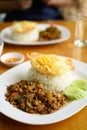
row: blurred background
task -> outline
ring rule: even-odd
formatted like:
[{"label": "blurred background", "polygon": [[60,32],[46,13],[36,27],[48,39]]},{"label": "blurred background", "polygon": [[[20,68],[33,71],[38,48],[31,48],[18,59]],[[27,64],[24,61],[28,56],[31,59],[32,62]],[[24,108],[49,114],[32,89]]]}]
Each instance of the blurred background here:
[{"label": "blurred background", "polygon": [[[49,5],[51,9],[52,6],[57,8],[58,6],[58,10],[63,18],[63,20],[75,20],[76,18],[76,14],[79,12],[87,14],[87,0],[66,0],[67,1],[71,1],[70,5],[68,2],[68,4],[64,3],[63,5],[63,2],[64,0],[60,0],[63,1],[59,3],[56,2],[58,2],[58,0],[42,0],[43,1],[44,1],[44,2],[47,8]],[[24,10],[29,9],[31,8],[26,5],[29,5],[25,3],[33,0],[30,0],[16,0],[17,4],[18,7],[18,3],[18,2],[22,4],[20,4],[19,3],[20,7],[19,9]],[[4,7],[4,11],[3,12],[0,8],[0,22],[4,22],[4,20],[6,16],[8,13],[9,12],[5,12],[6,7]],[[40,2],[41,0],[36,0],[33,1],[36,1],[37,4],[36,5],[37,6]],[[5,0],[0,0],[1,3],[1,1],[5,1],[8,2]],[[34,7],[35,8],[37,8],[37,10],[39,6],[37,7],[35,7],[35,4]],[[13,10],[15,13],[16,11],[17,10]],[[8,9],[11,7],[8,5],[9,6]],[[57,5],[55,4],[56,3],[57,3]],[[12,12],[12,8],[11,10]],[[48,10],[44,10],[46,11]],[[44,12],[46,13],[48,12]],[[59,20],[58,18],[57,20]],[[14,0],[13,1],[14,3]],[[15,5],[16,7],[16,4]],[[48,19],[49,21],[49,18]]]}]

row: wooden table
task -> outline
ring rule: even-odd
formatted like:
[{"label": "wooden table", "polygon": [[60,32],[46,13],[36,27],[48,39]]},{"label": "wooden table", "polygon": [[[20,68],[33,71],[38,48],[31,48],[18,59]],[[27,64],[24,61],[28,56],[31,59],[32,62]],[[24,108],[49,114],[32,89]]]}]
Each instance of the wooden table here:
[{"label": "wooden table", "polygon": [[[74,58],[84,62],[87,63],[87,47],[79,48],[75,46],[73,42],[74,40],[74,30],[75,24],[74,22],[66,21],[47,21],[43,23],[54,23],[65,26],[71,31],[71,37],[66,41],[59,44],[58,42],[58,44],[34,46],[25,46],[6,44],[4,46],[3,54],[7,52],[16,51],[23,53],[25,56],[25,61],[27,61],[28,60],[27,55],[28,52],[35,52],[48,53],[52,53],[57,54],[62,56],[66,56]],[[34,126],[36,125],[28,125],[17,122],[7,117],[0,113],[0,130],[32,130],[36,129],[37,130],[70,130],[87,130],[87,107],[86,107],[79,112],[73,116],[65,120],[54,124],[48,125]],[[0,73],[2,73],[10,69],[10,68],[7,67],[0,63]],[[1,24],[0,25],[0,30],[1,30],[6,27],[10,25],[12,23],[3,23]]]}]

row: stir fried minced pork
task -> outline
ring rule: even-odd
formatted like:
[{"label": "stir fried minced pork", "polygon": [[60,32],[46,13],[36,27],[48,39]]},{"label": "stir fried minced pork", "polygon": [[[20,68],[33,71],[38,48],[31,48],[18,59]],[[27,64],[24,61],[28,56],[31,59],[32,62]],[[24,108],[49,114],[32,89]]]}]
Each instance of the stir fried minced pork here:
[{"label": "stir fried minced pork", "polygon": [[7,87],[7,91],[5,95],[6,96],[6,100],[12,104],[14,106],[28,113],[37,114],[47,114],[52,113],[59,109],[63,106],[69,101],[67,99],[62,93],[58,92],[54,93],[50,91],[45,90],[44,88],[44,84],[39,83],[39,82],[34,81],[30,81],[22,80],[14,84],[12,84]]}]

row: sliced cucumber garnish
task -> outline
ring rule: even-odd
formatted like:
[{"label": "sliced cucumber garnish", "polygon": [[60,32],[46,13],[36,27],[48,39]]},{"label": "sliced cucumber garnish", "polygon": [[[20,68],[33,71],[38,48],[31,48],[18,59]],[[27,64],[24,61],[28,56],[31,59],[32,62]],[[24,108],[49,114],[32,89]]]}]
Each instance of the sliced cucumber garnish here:
[{"label": "sliced cucumber garnish", "polygon": [[87,80],[77,80],[79,79],[72,81],[71,85],[70,86],[79,88],[85,90],[87,90]]},{"label": "sliced cucumber garnish", "polygon": [[66,88],[63,92],[66,97],[70,100],[77,100],[85,97],[86,96],[85,91],[76,87],[70,87]]}]

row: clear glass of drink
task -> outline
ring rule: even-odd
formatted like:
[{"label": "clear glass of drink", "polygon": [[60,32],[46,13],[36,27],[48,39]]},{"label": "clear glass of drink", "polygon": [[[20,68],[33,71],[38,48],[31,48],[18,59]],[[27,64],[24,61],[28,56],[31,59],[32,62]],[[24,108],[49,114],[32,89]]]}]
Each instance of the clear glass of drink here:
[{"label": "clear glass of drink", "polygon": [[74,44],[79,47],[82,47],[87,46],[87,15],[80,13],[79,14],[78,12],[77,17],[75,28],[75,39]]}]

